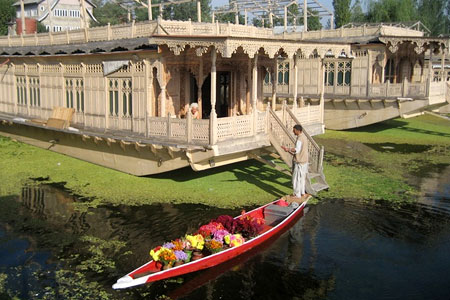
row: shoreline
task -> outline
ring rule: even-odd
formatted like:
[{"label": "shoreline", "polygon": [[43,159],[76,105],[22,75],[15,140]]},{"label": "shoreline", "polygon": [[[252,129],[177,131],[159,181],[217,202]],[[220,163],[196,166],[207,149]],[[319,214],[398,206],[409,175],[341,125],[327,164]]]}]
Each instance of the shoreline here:
[{"label": "shoreline", "polygon": [[[224,208],[259,205],[291,193],[290,177],[254,160],[247,161],[199,172],[186,168],[152,176],[138,177],[102,167],[73,158],[8,139],[0,136],[0,176],[3,180],[0,189],[0,197],[20,194],[21,188],[26,185],[43,184],[51,184],[63,187],[84,200],[78,207],[94,207],[104,204],[113,204],[138,205],[160,203],[195,203]],[[326,198],[355,198],[373,200],[382,199],[390,201],[412,201],[421,193],[411,178],[420,177],[427,172],[438,172],[450,164],[450,121],[430,115],[423,115],[409,119],[396,119],[357,129],[344,131],[327,130],[326,134],[315,137],[319,143],[325,146],[324,171],[331,189],[319,193],[318,200]]]}]

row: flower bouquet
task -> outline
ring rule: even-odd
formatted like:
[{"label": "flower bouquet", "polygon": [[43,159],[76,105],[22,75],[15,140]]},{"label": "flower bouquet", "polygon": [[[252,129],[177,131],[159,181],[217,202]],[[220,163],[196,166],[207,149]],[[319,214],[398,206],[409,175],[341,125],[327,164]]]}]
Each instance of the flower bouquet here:
[{"label": "flower bouquet", "polygon": [[255,236],[261,231],[264,225],[264,219],[247,216],[242,216],[236,219],[227,215],[223,215],[209,223],[200,227],[196,233],[192,235],[187,234],[183,238],[174,240],[157,247],[150,251],[150,255],[154,261],[160,263],[161,267],[165,269],[202,258],[206,255],[217,253],[230,247],[237,247],[243,244],[246,240]]},{"label": "flower bouquet", "polygon": [[205,246],[208,251],[213,254],[222,251],[224,246],[223,242],[220,241],[215,239],[212,239],[205,242]]}]

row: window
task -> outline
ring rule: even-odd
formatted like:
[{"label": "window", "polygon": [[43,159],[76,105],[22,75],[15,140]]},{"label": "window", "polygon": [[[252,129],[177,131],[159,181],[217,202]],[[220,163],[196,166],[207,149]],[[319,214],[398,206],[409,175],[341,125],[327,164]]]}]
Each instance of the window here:
[{"label": "window", "polygon": [[395,68],[394,59],[390,58],[392,59],[388,59],[385,68],[385,78],[384,82],[387,82],[394,83],[395,73]]},{"label": "window", "polygon": [[39,107],[41,106],[40,91],[39,77],[29,77],[29,89],[30,105],[32,106]]},{"label": "window", "polygon": [[109,111],[111,116],[117,116],[130,117],[133,115],[132,98],[132,78],[110,78],[109,81]]},{"label": "window", "polygon": [[335,63],[333,62],[326,62],[325,65],[325,71],[324,82],[325,86],[334,86],[335,67]]},{"label": "window", "polygon": [[267,70],[264,80],[264,85],[271,85],[272,83],[272,77],[270,72],[268,71]]},{"label": "window", "polygon": [[349,86],[351,82],[351,62],[349,61],[340,61],[342,62],[338,62],[337,77],[337,85],[340,86]]},{"label": "window", "polygon": [[45,10],[45,7],[44,6],[40,6],[40,10],[43,11]]},{"label": "window", "polygon": [[283,85],[288,85],[289,83],[289,62],[283,62],[278,64],[278,84]]},{"label": "window", "polygon": [[26,84],[26,80],[25,76],[18,76],[16,77],[17,95],[17,100],[19,105],[27,105],[27,95]]},{"label": "window", "polygon": [[324,86],[350,86],[351,82],[352,62],[348,60],[342,60],[340,61],[330,61],[324,63]]},{"label": "window", "polygon": [[62,26],[53,26],[53,31],[55,32],[62,31]]},{"label": "window", "polygon": [[66,78],[65,80],[66,98],[66,107],[69,108],[75,108],[77,112],[84,112],[84,86],[83,79],[79,78]]},{"label": "window", "polygon": [[69,16],[72,17],[79,18],[80,16],[80,11],[78,10],[70,10],[69,12]]},{"label": "window", "polygon": [[447,74],[447,76],[446,81],[450,81],[450,70]]}]

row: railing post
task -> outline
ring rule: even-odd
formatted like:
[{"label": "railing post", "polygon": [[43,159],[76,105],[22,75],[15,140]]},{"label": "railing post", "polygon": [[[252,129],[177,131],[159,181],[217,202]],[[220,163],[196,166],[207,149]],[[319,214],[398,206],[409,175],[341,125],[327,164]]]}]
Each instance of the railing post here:
[{"label": "railing post", "polygon": [[109,22],[107,25],[107,40],[111,40],[112,33],[111,30],[111,26]]},{"label": "railing post", "polygon": [[193,131],[192,128],[193,122],[191,110],[189,109],[187,114],[186,121],[186,130],[187,142],[190,143],[191,143],[193,135]]},{"label": "railing post", "polygon": [[282,107],[282,120],[283,126],[287,127],[286,126],[286,107],[287,103],[286,105],[286,100],[283,100]]},{"label": "railing post", "polygon": [[10,48],[11,44],[11,37],[9,33],[8,35],[8,45]]},{"label": "railing post", "polygon": [[84,28],[85,38],[85,42],[88,42],[89,40],[89,32],[87,27]]},{"label": "railing post", "polygon": [[23,31],[20,36],[21,40],[21,46],[24,46],[24,44]]},{"label": "railing post", "polygon": [[215,145],[217,142],[217,116],[215,113],[214,115],[210,115],[210,124],[209,122],[210,130],[210,145]]},{"label": "railing post", "polygon": [[131,27],[131,38],[134,38],[135,36],[135,20],[132,20]]},{"label": "railing post", "polygon": [[169,141],[171,137],[171,114],[170,111],[167,115],[167,137]]},{"label": "railing post", "polygon": [[317,171],[319,173],[321,173],[323,169],[323,164],[324,150],[324,146],[321,146],[320,151],[318,164]]},{"label": "railing post", "polygon": [[310,103],[308,103],[307,108],[307,122],[310,123],[311,116],[309,115],[311,115],[310,110]]},{"label": "railing post", "polygon": [[38,44],[37,32],[35,32],[34,35],[35,42],[35,46],[39,45]]},{"label": "railing post", "polygon": [[70,40],[69,31],[70,30],[66,29],[66,43],[69,44],[70,44]]},{"label": "railing post", "polygon": [[270,102],[268,102],[266,109],[266,122],[265,133],[268,134],[269,134],[270,124],[270,108],[271,110]]},{"label": "railing post", "polygon": [[402,86],[402,96],[405,97],[408,95],[408,80],[405,78],[402,83],[403,83]]},{"label": "railing post", "polygon": [[386,84],[385,98],[386,97],[387,98],[389,94],[390,85],[390,81],[388,80]]},{"label": "railing post", "polygon": [[188,35],[192,35],[193,32],[192,23],[191,19],[189,17],[188,21],[188,25],[187,27],[188,31]]}]

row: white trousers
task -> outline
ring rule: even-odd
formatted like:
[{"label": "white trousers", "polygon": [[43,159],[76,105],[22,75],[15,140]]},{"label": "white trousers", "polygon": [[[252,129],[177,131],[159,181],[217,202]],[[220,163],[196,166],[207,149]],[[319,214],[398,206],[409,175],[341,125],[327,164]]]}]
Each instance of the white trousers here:
[{"label": "white trousers", "polygon": [[306,175],[308,171],[308,163],[302,164],[297,163],[293,162],[292,171],[292,176],[293,192],[296,197],[300,197],[306,193],[305,191]]}]

